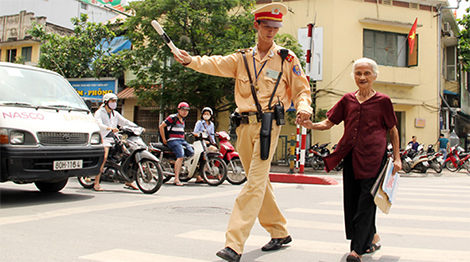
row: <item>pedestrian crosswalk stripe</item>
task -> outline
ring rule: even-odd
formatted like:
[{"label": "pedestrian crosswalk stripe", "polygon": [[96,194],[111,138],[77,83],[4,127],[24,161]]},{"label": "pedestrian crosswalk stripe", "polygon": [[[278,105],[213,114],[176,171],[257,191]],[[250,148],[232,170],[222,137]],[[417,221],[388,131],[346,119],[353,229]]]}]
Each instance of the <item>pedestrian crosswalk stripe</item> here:
[{"label": "pedestrian crosswalk stripe", "polygon": [[[428,236],[438,237],[457,238],[462,238],[469,239],[470,231],[462,230],[455,230],[433,229],[427,229],[413,227],[391,226],[386,226],[380,225],[378,228],[380,235],[385,234],[392,234],[396,235],[398,231],[400,235]],[[302,228],[333,231],[344,231],[344,223],[336,223],[313,221],[299,220],[287,218],[287,227]]]},{"label": "pedestrian crosswalk stripe", "polygon": [[[410,210],[415,210],[436,211],[455,212],[459,212],[460,214],[469,213],[470,213],[470,207],[461,207],[463,208],[455,207],[442,206],[422,205],[410,205],[398,204],[398,203],[392,207],[395,210],[403,209]],[[343,206],[343,203],[338,201],[339,202],[333,201],[327,201],[319,203],[320,205],[337,206]]]},{"label": "pedestrian crosswalk stripe", "polygon": [[459,198],[468,199],[467,201],[470,201],[470,195],[462,193],[460,194],[439,193],[431,192],[427,193],[419,192],[411,192],[401,191],[399,187],[397,194],[402,195],[421,196],[425,196],[436,197],[436,198],[440,197],[444,197],[448,198],[453,197]]},{"label": "pedestrian crosswalk stripe", "polygon": [[422,198],[408,198],[400,197],[400,192],[398,192],[397,195],[397,202],[401,201],[412,202],[425,202],[426,204],[431,203],[440,203],[459,204],[467,204],[467,206],[470,202],[470,200],[449,199],[447,198],[442,199]]},{"label": "pedestrian crosswalk stripe", "polygon": [[[394,261],[402,260],[409,261],[427,261],[425,262],[443,261],[443,257],[447,261],[463,261],[464,258],[470,257],[470,251],[447,250],[429,249],[401,247],[384,246],[379,251],[372,255],[372,257],[377,258],[381,257],[394,258]],[[293,235],[293,242],[289,244],[289,249],[297,250],[306,252],[332,254],[337,254],[339,258],[349,251],[349,245],[346,240],[342,243],[321,241],[305,240],[296,238]],[[207,230],[194,230],[175,236],[180,238],[217,242],[223,245],[224,241],[224,232]],[[245,245],[259,247],[263,245],[269,240],[269,236],[260,236],[251,234]]]},{"label": "pedestrian crosswalk stripe", "polygon": [[410,191],[419,192],[423,191],[436,192],[456,193],[468,194],[470,190],[470,187],[466,187],[465,189],[459,190],[448,188],[450,189],[440,188],[436,188],[418,187],[399,187],[399,191]]},{"label": "pedestrian crosswalk stripe", "polygon": [[79,257],[79,258],[84,259],[95,261],[110,262],[108,261],[117,262],[133,262],[137,261],[142,262],[200,262],[207,262],[212,260],[201,260],[171,256],[142,252],[130,250],[120,249],[115,249],[97,253],[91,254]]},{"label": "pedestrian crosswalk stripe", "polygon": [[[443,216],[431,216],[417,215],[397,214],[393,213],[393,206],[390,214],[384,214],[380,212],[377,212],[377,217],[380,217],[382,219],[405,219],[419,221],[440,221],[455,222],[470,223],[469,217],[465,217]],[[343,210],[328,210],[314,209],[296,208],[286,209],[286,212],[306,213],[310,214],[329,215],[343,215]]]}]

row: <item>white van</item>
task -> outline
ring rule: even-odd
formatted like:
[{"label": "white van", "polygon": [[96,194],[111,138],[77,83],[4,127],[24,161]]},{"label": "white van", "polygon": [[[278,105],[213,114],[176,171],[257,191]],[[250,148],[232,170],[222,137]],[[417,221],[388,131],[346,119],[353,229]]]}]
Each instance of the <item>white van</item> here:
[{"label": "white van", "polygon": [[0,62],[0,182],[12,181],[19,184],[34,182],[37,188],[44,192],[56,192],[65,187],[69,177],[98,175],[104,155],[99,127],[86,104],[65,78],[54,72],[29,66]]}]

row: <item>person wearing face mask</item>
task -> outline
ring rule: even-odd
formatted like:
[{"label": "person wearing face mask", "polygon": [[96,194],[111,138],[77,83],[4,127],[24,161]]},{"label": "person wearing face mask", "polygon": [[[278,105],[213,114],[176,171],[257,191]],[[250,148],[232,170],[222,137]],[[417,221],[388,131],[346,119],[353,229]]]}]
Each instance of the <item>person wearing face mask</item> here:
[{"label": "person wearing face mask", "polygon": [[[117,104],[118,97],[112,93],[108,93],[103,96],[102,100],[103,102],[99,109],[95,112],[94,116],[100,128],[101,132],[101,136],[103,139],[103,144],[105,151],[104,160],[100,170],[100,174],[95,177],[94,188],[95,191],[103,191],[100,185],[100,177],[104,167],[106,161],[108,156],[109,150],[114,142],[114,139],[108,134],[115,133],[119,131],[118,126],[137,126],[136,124],[128,120],[122,116],[119,112],[115,111]],[[139,190],[133,183],[125,182],[125,188],[135,190]]]},{"label": "person wearing face mask", "polygon": [[214,136],[215,130],[213,122],[211,120],[213,113],[212,109],[210,107],[206,107],[202,109],[201,114],[201,120],[197,121],[194,128],[194,133],[201,132],[205,132],[209,134],[210,142],[212,145],[216,145]]}]

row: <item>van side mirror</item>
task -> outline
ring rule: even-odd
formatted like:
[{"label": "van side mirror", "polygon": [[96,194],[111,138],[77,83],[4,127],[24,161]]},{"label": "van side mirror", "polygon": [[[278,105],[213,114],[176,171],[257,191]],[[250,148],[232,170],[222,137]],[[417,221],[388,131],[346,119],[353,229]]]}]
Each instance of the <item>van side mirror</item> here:
[{"label": "van side mirror", "polygon": [[84,101],[88,108],[91,110],[92,106],[92,102],[89,100],[85,100],[84,98]]}]

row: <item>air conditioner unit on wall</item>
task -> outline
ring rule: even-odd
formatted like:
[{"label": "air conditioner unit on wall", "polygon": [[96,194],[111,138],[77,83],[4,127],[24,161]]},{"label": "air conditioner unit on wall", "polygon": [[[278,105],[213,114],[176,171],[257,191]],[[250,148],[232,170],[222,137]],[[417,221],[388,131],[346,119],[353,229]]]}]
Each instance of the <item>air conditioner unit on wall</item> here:
[{"label": "air conditioner unit on wall", "polygon": [[442,26],[442,30],[444,34],[445,35],[449,35],[450,37],[451,33],[452,30],[449,22],[444,22]]}]

